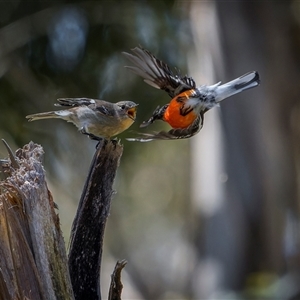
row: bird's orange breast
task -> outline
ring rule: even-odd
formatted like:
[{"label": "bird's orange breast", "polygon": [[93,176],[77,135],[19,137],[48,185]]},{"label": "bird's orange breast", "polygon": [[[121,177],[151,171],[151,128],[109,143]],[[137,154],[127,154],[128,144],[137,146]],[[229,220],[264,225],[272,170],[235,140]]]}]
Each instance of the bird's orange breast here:
[{"label": "bird's orange breast", "polygon": [[[172,128],[186,128],[191,125],[194,121],[196,119],[197,115],[192,111],[185,115],[181,115],[181,109],[184,104],[184,95],[188,100],[189,95],[184,92],[176,97],[172,99],[164,114],[164,121],[168,122]],[[178,100],[179,96],[181,100],[179,102]]]}]

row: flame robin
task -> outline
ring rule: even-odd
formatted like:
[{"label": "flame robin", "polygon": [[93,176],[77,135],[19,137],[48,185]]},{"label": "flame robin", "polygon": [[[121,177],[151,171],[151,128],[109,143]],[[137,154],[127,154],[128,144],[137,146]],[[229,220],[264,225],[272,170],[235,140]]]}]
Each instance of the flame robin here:
[{"label": "flame robin", "polygon": [[207,111],[216,106],[224,99],[241,92],[259,85],[260,81],[258,72],[254,71],[246,74],[225,84],[217,83],[213,85],[202,85],[196,88],[196,83],[191,77],[185,76],[181,76],[179,72],[173,72],[166,63],[159,60],[151,53],[147,50],[140,47],[132,49],[133,54],[122,52],[135,66],[125,66],[129,69],[143,78],[146,83],[156,88],[166,91],[172,99],[169,103],[161,107],[157,107],[148,121],[144,121],[140,127],[145,127],[157,120],[162,120],[168,123],[172,128],[169,132],[161,131],[153,134],[141,133],[138,138],[130,138],[129,141],[150,141],[154,139],[159,139],[164,140],[189,138],[199,132],[203,125],[204,115]]},{"label": "flame robin", "polygon": [[131,101],[123,101],[115,103],[107,102],[103,100],[97,100],[86,98],[60,98],[55,106],[63,106],[70,107],[69,109],[47,112],[34,114],[26,116],[29,121],[33,121],[41,119],[54,118],[59,118],[75,124],[80,132],[87,135],[91,138],[96,140],[100,140],[103,138],[108,139],[119,134],[131,126],[135,120],[137,104]]}]

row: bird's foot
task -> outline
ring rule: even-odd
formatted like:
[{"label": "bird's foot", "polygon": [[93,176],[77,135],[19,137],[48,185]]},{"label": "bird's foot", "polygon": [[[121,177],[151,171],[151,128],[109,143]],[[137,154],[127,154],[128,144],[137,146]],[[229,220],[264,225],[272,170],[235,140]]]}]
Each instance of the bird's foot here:
[{"label": "bird's foot", "polygon": [[167,104],[162,107],[158,106],[154,111],[152,116],[148,121],[144,121],[140,126],[142,128],[146,127],[153,123],[157,120],[162,120],[165,111],[168,106],[168,104]]},{"label": "bird's foot", "polygon": [[90,139],[98,141],[102,141],[104,139],[101,137],[99,137],[93,134],[87,132],[85,128],[84,127],[79,130],[82,134],[87,135]]},{"label": "bird's foot", "polygon": [[116,137],[116,138],[111,139],[111,141],[114,145],[115,146],[121,143],[121,139]]}]

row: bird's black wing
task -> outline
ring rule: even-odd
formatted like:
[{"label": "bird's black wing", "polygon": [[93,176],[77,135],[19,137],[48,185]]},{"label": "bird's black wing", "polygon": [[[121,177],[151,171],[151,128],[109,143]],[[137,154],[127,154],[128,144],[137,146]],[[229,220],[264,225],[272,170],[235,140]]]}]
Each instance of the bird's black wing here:
[{"label": "bird's black wing", "polygon": [[151,53],[147,50],[140,47],[135,47],[137,48],[132,49],[133,54],[125,52],[122,53],[136,66],[124,66],[129,69],[138,75],[144,78],[145,82],[154,87],[165,91],[173,98],[177,95],[184,91],[196,88],[196,84],[194,80],[190,77],[186,76],[181,76],[178,72],[174,72],[169,68],[167,64],[159,60]]},{"label": "bird's black wing", "polygon": [[70,107],[87,106],[93,104],[95,104],[96,101],[100,101],[88,98],[60,98],[56,101],[59,102],[53,105],[58,106],[65,106]]},{"label": "bird's black wing", "polygon": [[53,105],[58,106],[63,106],[72,107],[87,106],[92,109],[92,110],[97,111],[104,115],[109,116],[115,116],[115,108],[113,104],[114,103],[107,102],[103,100],[94,99],[86,98],[61,98],[57,99],[57,103]]},{"label": "bird's black wing", "polygon": [[151,133],[139,133],[137,138],[127,138],[128,141],[133,141],[146,142],[154,140],[169,140],[184,139],[189,138],[193,136],[200,131],[203,126],[203,123],[204,117],[201,113],[189,127],[182,129],[171,129],[169,132],[163,131]]}]

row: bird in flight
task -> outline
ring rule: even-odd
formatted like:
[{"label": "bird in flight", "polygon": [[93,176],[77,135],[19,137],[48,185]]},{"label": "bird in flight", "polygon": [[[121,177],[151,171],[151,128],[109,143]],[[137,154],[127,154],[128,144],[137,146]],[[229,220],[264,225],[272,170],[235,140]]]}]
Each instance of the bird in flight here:
[{"label": "bird in flight", "polygon": [[61,106],[69,108],[62,110],[32,114],[25,117],[30,121],[52,118],[59,118],[72,123],[78,128],[80,132],[87,135],[92,139],[97,140],[101,140],[102,138],[109,139],[119,134],[130,127],[136,119],[136,111],[138,104],[131,101],[122,101],[115,103],[108,102],[103,100],[98,100],[86,98],[58,98],[56,106]]},{"label": "bird in flight", "polygon": [[141,47],[137,47],[131,50],[133,54],[125,52],[123,53],[135,66],[124,66],[143,78],[146,83],[158,89],[166,91],[171,98],[171,101],[161,107],[157,106],[149,120],[143,122],[139,127],[145,127],[157,120],[162,120],[168,123],[172,128],[171,130],[151,133],[139,133],[138,138],[129,138],[126,140],[144,142],[154,140],[167,140],[182,139],[192,137],[200,131],[203,125],[204,115],[207,111],[216,106],[223,100],[231,96],[259,85],[260,81],[258,72],[254,71],[248,73],[238,78],[224,84],[220,82],[213,85],[205,85],[197,86],[192,77],[185,76],[181,76],[178,71],[172,71],[167,64],[159,60],[149,51]]}]

